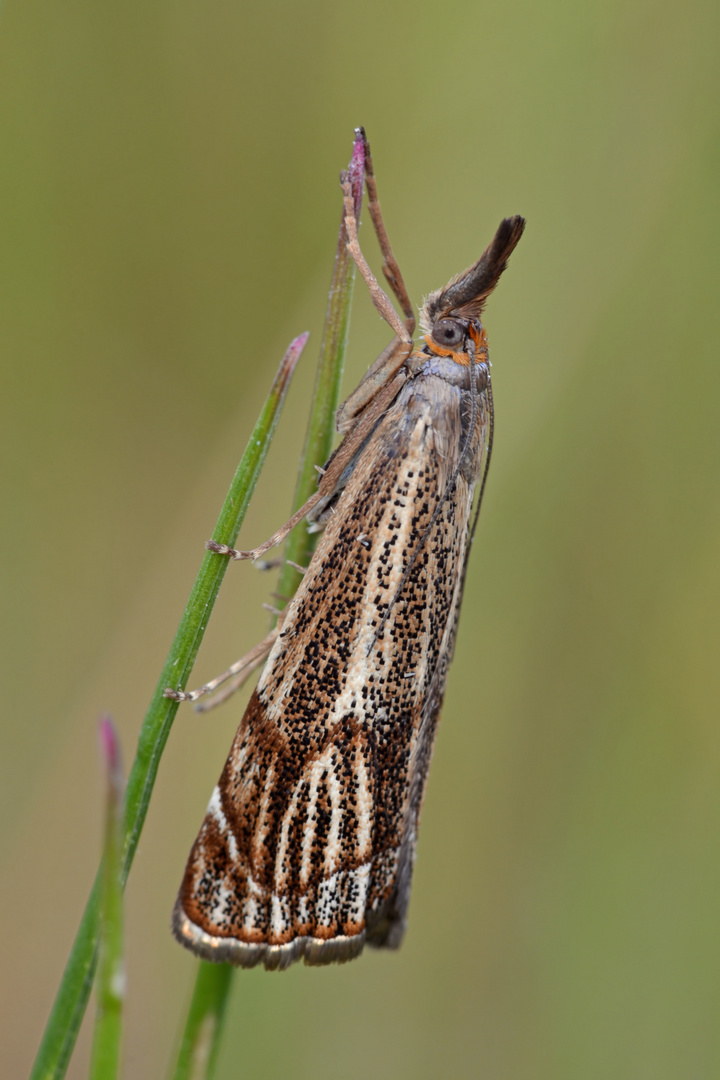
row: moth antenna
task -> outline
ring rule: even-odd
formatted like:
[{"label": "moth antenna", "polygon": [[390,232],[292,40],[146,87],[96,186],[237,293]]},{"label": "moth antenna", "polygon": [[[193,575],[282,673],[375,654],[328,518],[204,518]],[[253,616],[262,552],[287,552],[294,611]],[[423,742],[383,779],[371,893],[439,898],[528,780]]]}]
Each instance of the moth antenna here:
[{"label": "moth antenna", "polygon": [[469,563],[470,556],[477,528],[491,460],[494,431],[494,404],[491,386],[489,382],[487,387],[488,399],[488,437],[486,454],[479,494],[466,549],[460,579],[460,595],[463,594]]},{"label": "moth antenna", "polygon": [[494,432],[494,403],[492,393],[491,385],[489,382],[487,387],[489,408],[488,413],[488,438],[486,456],[476,510],[474,516],[467,551],[467,557],[471,549],[479,519],[480,510],[488,476],[492,451]]}]

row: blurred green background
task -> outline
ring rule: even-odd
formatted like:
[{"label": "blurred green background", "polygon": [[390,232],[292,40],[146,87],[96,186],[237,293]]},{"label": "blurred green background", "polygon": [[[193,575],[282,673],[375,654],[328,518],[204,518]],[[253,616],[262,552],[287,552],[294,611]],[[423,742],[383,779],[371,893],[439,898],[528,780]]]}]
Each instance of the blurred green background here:
[{"label": "blurred green background", "polygon": [[[27,1074],[98,862],[102,798],[95,723],[104,709],[115,715],[129,763],[141,720],[235,464],[286,343],[303,329],[313,332],[241,541],[258,542],[283,520],[290,503],[340,216],[339,169],[347,164],[355,124],[368,127],[389,234],[415,301],[476,258],[504,214],[524,213],[529,227],[486,314],[494,371],[497,433],[493,464],[426,801],[408,935],[399,954],[371,953],[345,968],[237,975],[220,1065],[221,1077],[462,1077],[547,1080],[703,1078],[720,1076],[720,966],[718,830],[720,575],[718,243],[720,17],[716,3],[572,2],[264,3],[138,0],[100,5],[78,0],[55,6],[8,1],[0,25],[0,212],[2,243],[3,638],[2,863],[2,1076]],[[129,992],[125,1076],[163,1076],[189,999],[196,962],[170,939],[168,919],[187,854],[240,717],[241,702],[203,719],[179,711],[127,892]],[[196,686],[240,655],[264,633],[270,577],[240,565],[231,569],[191,682]],[[389,338],[358,282],[345,388],[349,390]],[[69,1075],[86,1076],[89,1039],[86,1025]],[[366,227],[363,245],[377,268],[376,248]]]}]

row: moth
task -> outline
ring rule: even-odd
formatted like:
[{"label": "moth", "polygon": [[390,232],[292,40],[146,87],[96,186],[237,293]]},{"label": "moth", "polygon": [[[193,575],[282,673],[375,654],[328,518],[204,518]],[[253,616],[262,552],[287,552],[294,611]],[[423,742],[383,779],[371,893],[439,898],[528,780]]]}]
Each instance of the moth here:
[{"label": "moth", "polygon": [[[282,970],[300,958],[312,965],[358,957],[364,945],[397,948],[405,931],[420,812],[449,665],[452,658],[469,555],[491,454],[493,409],[487,341],[480,315],[523,231],[523,217],[503,219],[492,241],[476,263],[426,298],[420,310],[421,339],[414,343],[414,313],[382,222],[370,154],[365,144],[368,205],[383,256],[383,272],[405,316],[402,320],[370,271],[360,248],[348,174],[342,174],[348,248],[369,288],[373,302],[396,335],[336,415],[343,441],[321,470],[317,492],[278,532],[252,552],[207,544],[220,555],[255,559],[280,542],[303,517],[323,533],[297,592],[270,635],[230,671],[238,681],[267,657],[192,849],[173,914],[172,929],[178,941],[204,959]],[[167,695],[191,700],[220,683],[220,678],[200,691]]]}]

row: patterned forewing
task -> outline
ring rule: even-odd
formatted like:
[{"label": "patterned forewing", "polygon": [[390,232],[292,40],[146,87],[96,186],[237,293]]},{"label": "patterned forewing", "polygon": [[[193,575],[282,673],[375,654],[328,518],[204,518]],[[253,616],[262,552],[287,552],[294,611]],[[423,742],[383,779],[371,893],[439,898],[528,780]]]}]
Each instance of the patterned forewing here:
[{"label": "patterned forewing", "polygon": [[408,382],[371,437],[346,482],[246,711],[189,861],[179,899],[184,931],[200,951],[236,962],[283,966],[302,953],[315,963],[356,954],[367,934],[373,942],[396,944],[401,934],[409,890],[418,815],[452,646],[473,488],[484,440],[484,399],[476,397],[475,430],[468,435],[469,396],[440,378],[427,377]]}]

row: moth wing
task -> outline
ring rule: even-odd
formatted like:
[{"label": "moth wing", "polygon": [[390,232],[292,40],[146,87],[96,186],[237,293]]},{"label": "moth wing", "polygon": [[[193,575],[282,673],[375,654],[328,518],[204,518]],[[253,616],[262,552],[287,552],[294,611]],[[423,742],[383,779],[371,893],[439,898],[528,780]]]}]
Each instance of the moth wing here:
[{"label": "moth wing", "polygon": [[[447,490],[465,444],[461,394],[438,378],[405,384],[349,470],[313,560],[294,599],[244,717],[190,857],[173,918],[177,939],[204,957],[249,966],[284,967],[302,956],[311,964],[350,959],[366,942],[395,947],[403,936],[419,815],[456,624],[473,481],[460,472],[450,498]],[[484,434],[479,416],[478,445]]]}]

